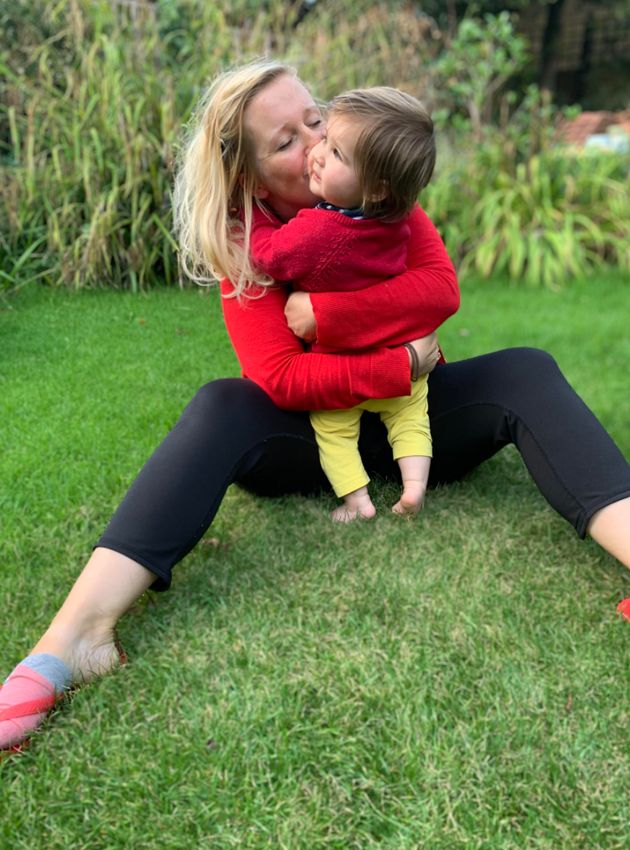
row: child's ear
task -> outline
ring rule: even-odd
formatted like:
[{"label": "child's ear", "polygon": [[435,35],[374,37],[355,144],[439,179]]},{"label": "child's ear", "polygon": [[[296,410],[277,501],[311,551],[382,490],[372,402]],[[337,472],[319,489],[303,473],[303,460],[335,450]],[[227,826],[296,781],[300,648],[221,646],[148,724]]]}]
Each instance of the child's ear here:
[{"label": "child's ear", "polygon": [[386,199],[389,191],[389,183],[385,180],[379,181],[377,190],[369,196],[370,203],[378,203]]}]

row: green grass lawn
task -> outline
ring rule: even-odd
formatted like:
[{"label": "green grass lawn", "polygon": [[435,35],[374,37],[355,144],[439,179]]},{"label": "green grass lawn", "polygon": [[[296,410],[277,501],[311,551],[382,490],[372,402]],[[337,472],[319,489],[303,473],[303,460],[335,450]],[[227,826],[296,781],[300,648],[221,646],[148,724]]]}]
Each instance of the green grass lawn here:
[{"label": "green grass lawn", "polygon": [[[630,574],[591,542],[582,542],[538,495],[515,451],[506,450],[460,484],[432,492],[420,520],[409,524],[387,513],[396,493],[389,483],[373,487],[380,516],[371,524],[337,527],[328,520],[331,498],[260,500],[232,488],[204,542],[178,568],[171,592],[147,597],[122,621],[119,632],[131,662],[116,674],[81,690],[53,716],[25,753],[0,764],[0,847],[13,850],[239,848],[285,850],[470,850],[572,850],[630,847],[630,627],[615,618],[615,604],[630,593]],[[156,292],[145,296],[24,290],[0,310],[2,614],[0,618],[0,672],[7,674],[47,625],[127,485],[200,384],[238,371],[221,320],[217,292]],[[464,285],[462,309],[441,332],[442,347],[451,360],[514,344],[546,347],[630,457],[630,282],[611,271],[557,293],[511,289],[499,281]]]}]

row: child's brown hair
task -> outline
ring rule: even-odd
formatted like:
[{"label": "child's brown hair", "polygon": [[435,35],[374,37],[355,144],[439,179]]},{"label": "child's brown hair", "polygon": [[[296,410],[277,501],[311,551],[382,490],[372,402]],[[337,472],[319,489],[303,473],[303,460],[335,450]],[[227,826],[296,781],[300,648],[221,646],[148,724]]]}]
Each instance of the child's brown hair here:
[{"label": "child's brown hair", "polygon": [[432,119],[423,104],[411,95],[390,87],[374,87],[352,90],[339,95],[330,102],[328,117],[341,116],[350,120],[358,119],[363,125],[354,150],[354,165],[363,193],[363,208],[365,215],[391,221],[399,220],[410,212],[421,190],[428,184],[434,169],[436,153]]}]

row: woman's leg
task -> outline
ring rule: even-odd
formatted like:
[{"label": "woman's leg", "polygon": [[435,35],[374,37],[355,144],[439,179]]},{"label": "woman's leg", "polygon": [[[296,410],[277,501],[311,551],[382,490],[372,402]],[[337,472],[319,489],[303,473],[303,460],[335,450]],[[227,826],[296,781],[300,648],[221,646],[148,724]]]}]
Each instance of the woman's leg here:
[{"label": "woman's leg", "polygon": [[587,528],[587,533],[598,543],[624,565],[630,569],[630,498],[624,498],[606,506],[594,514]]},{"label": "woman's leg", "polygon": [[574,526],[582,538],[588,533],[608,551],[630,569],[630,466],[603,427],[567,382],[551,356],[535,349],[511,349],[437,368],[431,377],[429,402],[434,438],[435,455],[432,473],[434,482],[447,481],[460,476],[511,441],[518,448],[533,479],[549,503]]},{"label": "woman's leg", "polygon": [[[239,482],[253,491],[268,494],[311,491],[327,485],[319,464],[317,447],[307,415],[280,411],[256,385],[243,379],[225,379],[204,386],[187,407],[177,424],[144,466],[108,526],[88,562],[51,625],[32,650],[41,665],[50,655],[64,663],[73,682],[87,681],[106,672],[119,662],[113,634],[117,620],[150,585],[161,591],[170,585],[172,568],[200,539],[214,516],[229,484]],[[7,684],[0,693],[0,749],[15,744],[38,724],[46,712],[32,708],[32,700],[48,700],[55,689],[37,674],[35,687],[29,669],[26,676]],[[6,719],[18,703],[31,703],[20,735],[18,727],[21,720]],[[41,680],[44,692],[36,691]]]},{"label": "woman's leg", "polygon": [[[536,484],[549,503],[574,526],[582,538],[588,533],[626,566],[630,564],[630,466],[603,427],[567,382],[551,355],[535,349],[520,348],[506,350],[436,367],[429,377],[429,411],[434,453],[429,482],[430,486],[458,480],[509,443],[515,444]],[[367,468],[389,475],[392,465],[377,437],[378,423],[365,417],[366,431],[361,443]]]}]

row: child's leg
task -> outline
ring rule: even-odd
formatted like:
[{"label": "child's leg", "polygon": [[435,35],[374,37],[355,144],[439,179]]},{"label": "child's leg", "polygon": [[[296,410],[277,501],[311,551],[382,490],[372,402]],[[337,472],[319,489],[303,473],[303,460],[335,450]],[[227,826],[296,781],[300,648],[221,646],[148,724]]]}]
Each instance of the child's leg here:
[{"label": "child's leg", "polygon": [[337,496],[343,497],[344,502],[331,513],[333,521],[348,522],[360,517],[365,519],[372,518],[376,512],[368,493],[367,486],[369,479],[362,463],[358,447],[359,426],[362,410],[357,407],[348,410],[318,411],[311,413],[311,422],[316,435],[322,468],[327,476]]},{"label": "child's leg", "polygon": [[427,456],[405,456],[397,459],[400,468],[403,484],[403,491],[399,500],[392,508],[393,512],[401,515],[410,516],[416,515],[423,506],[430,468],[431,458]]},{"label": "child's leg", "polygon": [[425,375],[413,385],[411,396],[376,402],[369,402],[370,406],[376,403],[380,408],[380,414],[388,432],[388,437],[395,458],[399,464],[403,483],[403,490],[400,500],[391,508],[395,513],[412,516],[420,510],[424,501],[429,473],[432,448],[427,405],[427,381]]}]

